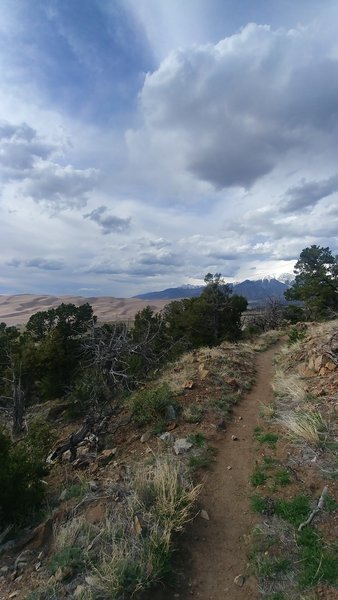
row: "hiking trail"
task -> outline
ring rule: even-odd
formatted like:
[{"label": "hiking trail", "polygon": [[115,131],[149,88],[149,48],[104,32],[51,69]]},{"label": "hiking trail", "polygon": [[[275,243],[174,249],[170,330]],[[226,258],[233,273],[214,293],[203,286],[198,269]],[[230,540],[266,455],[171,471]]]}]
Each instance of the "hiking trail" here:
[{"label": "hiking trail", "polygon": [[[172,590],[158,591],[153,600],[187,600],[192,597],[207,600],[257,600],[258,592],[255,577],[248,574],[248,537],[255,523],[255,516],[250,509],[250,497],[252,490],[249,479],[254,469],[257,452],[257,443],[254,438],[253,431],[259,420],[260,405],[272,402],[271,382],[273,373],[273,357],[276,351],[275,346],[257,356],[256,368],[257,372],[254,387],[233,410],[231,421],[227,426],[223,441],[219,444],[215,463],[208,472],[198,503],[208,513],[209,521],[198,516],[182,537],[179,554],[180,567],[184,572],[184,582],[182,587]],[[245,581],[242,587],[235,584],[234,580],[237,575],[245,575]],[[234,440],[232,435],[239,439]]]}]

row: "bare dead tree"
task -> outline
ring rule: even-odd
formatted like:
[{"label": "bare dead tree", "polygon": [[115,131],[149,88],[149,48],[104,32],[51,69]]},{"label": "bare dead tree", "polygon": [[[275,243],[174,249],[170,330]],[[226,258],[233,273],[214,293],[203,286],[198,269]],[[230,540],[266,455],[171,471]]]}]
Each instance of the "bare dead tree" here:
[{"label": "bare dead tree", "polygon": [[12,413],[12,431],[14,435],[21,433],[23,429],[25,406],[25,395],[22,386],[22,361],[17,362],[10,352],[6,352],[8,364],[8,369],[10,373],[10,377],[3,377],[1,378],[4,384],[8,386],[11,390],[11,396],[2,395],[1,400],[8,400],[12,401],[12,408],[8,411]]}]

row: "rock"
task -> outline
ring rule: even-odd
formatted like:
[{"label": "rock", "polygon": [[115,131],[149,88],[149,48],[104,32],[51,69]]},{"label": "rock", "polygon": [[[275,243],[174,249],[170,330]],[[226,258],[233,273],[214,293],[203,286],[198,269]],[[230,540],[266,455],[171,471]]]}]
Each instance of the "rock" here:
[{"label": "rock", "polygon": [[150,431],[143,433],[140,439],[141,443],[144,443],[149,441],[152,436],[152,433]]},{"label": "rock", "polygon": [[115,448],[111,449],[104,449],[98,457],[97,460],[100,465],[105,465],[109,463],[114,457],[116,455],[117,449],[118,448]]},{"label": "rock", "polygon": [[73,573],[73,572],[72,568],[68,566],[64,567],[59,567],[52,578],[51,578],[55,583],[60,582],[70,577]]},{"label": "rock", "polygon": [[91,461],[89,456],[87,454],[86,456],[82,456],[76,459],[72,462],[72,467],[75,469],[82,469],[86,468],[90,465]]},{"label": "rock", "polygon": [[233,378],[225,378],[225,383],[230,386],[234,388],[240,387],[238,385],[238,384],[237,380]]},{"label": "rock", "polygon": [[328,361],[327,363],[326,361],[325,368],[330,371],[334,371],[337,367],[337,366],[334,362],[330,361]]},{"label": "rock", "polygon": [[234,579],[234,583],[238,586],[242,588],[245,582],[245,576],[241,575],[237,575]]},{"label": "rock", "polygon": [[138,536],[140,536],[142,533],[142,525],[141,525],[139,517],[136,515],[135,514],[133,526],[134,533]]},{"label": "rock", "polygon": [[78,585],[75,590],[73,596],[73,598],[81,598],[85,591],[85,587],[82,585]]},{"label": "rock", "polygon": [[175,409],[173,405],[168,405],[165,410],[165,419],[168,423],[169,422],[175,421],[177,415]]},{"label": "rock", "polygon": [[97,491],[99,486],[98,485],[95,481],[89,481],[88,485],[89,485],[90,490],[94,492]]},{"label": "rock", "polygon": [[169,432],[165,431],[167,432],[165,432],[159,436],[162,441],[166,443],[173,443],[175,442],[175,438],[174,435]]},{"label": "rock", "polygon": [[182,454],[183,453],[191,449],[192,445],[186,438],[180,438],[175,441],[174,447],[174,451],[176,455]]},{"label": "rock", "polygon": [[321,355],[319,356],[317,356],[314,360],[314,367],[313,367],[316,372],[319,372],[320,370],[323,365],[323,361],[324,357]]},{"label": "rock", "polygon": [[314,356],[311,356],[309,360],[308,365],[309,370],[314,370],[315,366],[315,360]]},{"label": "rock", "polygon": [[68,491],[67,489],[64,489],[61,493],[59,497],[59,501],[62,502],[66,499]]},{"label": "rock", "polygon": [[192,380],[188,380],[184,383],[183,388],[184,389],[192,389],[194,386],[194,382]]},{"label": "rock", "polygon": [[200,377],[203,380],[207,379],[210,375],[210,370],[209,370],[206,368],[204,363],[201,363],[198,368]]},{"label": "rock", "polygon": [[19,592],[17,591],[12,592],[11,595],[10,593],[8,597],[9,599],[14,598],[17,596],[18,596]]},{"label": "rock", "polygon": [[236,435],[232,435],[231,438],[233,441],[237,441],[239,439]]},{"label": "rock", "polygon": [[14,571],[23,571],[27,565],[29,558],[32,554],[33,553],[29,550],[24,550],[26,551],[21,552],[17,557],[14,564]]},{"label": "rock", "polygon": [[209,521],[210,519],[210,518],[206,510],[202,509],[200,512],[200,517],[205,520]]},{"label": "rock", "polygon": [[228,467],[227,465],[227,470],[231,470],[232,468],[233,467],[229,465]]}]

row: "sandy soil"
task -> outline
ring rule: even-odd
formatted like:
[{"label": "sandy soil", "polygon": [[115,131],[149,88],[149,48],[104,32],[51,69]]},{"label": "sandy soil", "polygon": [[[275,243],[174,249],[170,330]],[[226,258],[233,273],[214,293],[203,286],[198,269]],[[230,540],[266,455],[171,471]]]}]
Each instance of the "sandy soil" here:
[{"label": "sandy soil", "polygon": [[72,303],[78,306],[88,302],[92,305],[94,312],[100,321],[128,320],[132,320],[138,311],[149,305],[155,310],[160,310],[169,302],[164,300],[148,301],[131,298],[95,297],[65,296],[34,295],[25,294],[20,295],[0,295],[0,322],[5,322],[8,326],[25,324],[33,313],[51,308],[56,307],[62,303]]},{"label": "sandy soil", "polygon": [[[253,600],[259,598],[255,578],[248,575],[247,559],[248,545],[248,535],[253,527],[255,517],[249,509],[249,497],[252,492],[249,481],[257,454],[257,445],[253,436],[253,429],[258,424],[260,403],[269,403],[273,397],[270,383],[272,376],[272,359],[277,347],[273,348],[258,356],[256,385],[250,394],[234,409],[232,421],[227,428],[223,442],[219,445],[217,460],[205,483],[200,499],[201,506],[209,515],[210,521],[197,517],[188,531],[184,534],[179,554],[180,570],[183,570],[184,580],[183,589],[159,591],[153,600],[187,600],[192,597],[207,600],[234,600],[238,599]],[[245,583],[241,588],[234,583],[234,578],[240,574],[245,575]],[[231,436],[236,436],[239,440],[233,440]]]}]

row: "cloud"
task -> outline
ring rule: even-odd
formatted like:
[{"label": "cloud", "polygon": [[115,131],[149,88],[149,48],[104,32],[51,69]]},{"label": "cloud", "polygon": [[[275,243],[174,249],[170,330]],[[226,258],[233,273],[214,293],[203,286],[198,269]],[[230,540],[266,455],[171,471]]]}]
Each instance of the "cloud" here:
[{"label": "cloud", "polygon": [[147,75],[140,97],[140,106],[144,121],[143,127],[128,133],[127,140],[135,162],[143,157],[145,146],[152,162],[159,156],[165,156],[171,171],[175,167],[211,184],[217,189],[235,186],[248,188],[290,157],[304,158],[305,153],[320,154],[324,144],[333,151],[338,127],[338,80],[335,76],[338,60],[331,51],[330,43],[323,43],[318,54],[318,45],[323,33],[314,27],[289,30],[273,30],[269,26],[252,24],[244,27],[240,32],[222,40],[217,44],[208,44],[175,51],[166,58],[155,72]]},{"label": "cloud", "polygon": [[321,200],[329,196],[338,191],[338,174],[336,174],[327,179],[325,179],[318,181],[307,181],[303,180],[299,185],[289,188],[284,195],[286,201],[280,205],[280,210],[283,212],[293,212],[311,208],[317,204]]},{"label": "cloud", "polygon": [[69,208],[79,208],[83,207],[87,204],[88,194],[92,191],[96,184],[98,179],[98,171],[92,168],[86,169],[75,169],[72,165],[62,166],[55,163],[39,161],[36,165],[23,187],[24,194],[32,198],[35,202],[42,203],[49,208],[57,211]]},{"label": "cloud", "polygon": [[65,265],[64,265],[63,261],[56,260],[50,259],[46,259],[39,257],[34,258],[27,260],[23,260],[14,258],[6,263],[7,266],[18,268],[35,268],[40,270],[51,271],[55,271],[63,269]]},{"label": "cloud", "polygon": [[0,126],[0,176],[4,185],[18,183],[17,194],[24,197],[28,197],[50,209],[58,211],[69,208],[79,208],[86,205],[89,193],[93,190],[98,181],[99,173],[95,168],[77,169],[71,165],[63,165],[51,160],[55,155],[62,155],[63,151],[62,144],[57,142],[51,143],[39,135],[37,131],[26,123],[14,124],[4,121]]},{"label": "cloud", "polygon": [[25,123],[15,125],[4,121],[0,125],[0,168],[1,178],[3,182],[23,179],[30,173],[38,159],[44,160],[48,158],[56,147],[43,140],[38,136],[37,131]]},{"label": "cloud", "polygon": [[130,218],[121,218],[114,215],[109,212],[106,206],[101,206],[95,209],[90,213],[84,215],[83,217],[91,220],[95,222],[101,227],[103,234],[107,235],[114,232],[121,233],[126,232],[130,227]]}]

